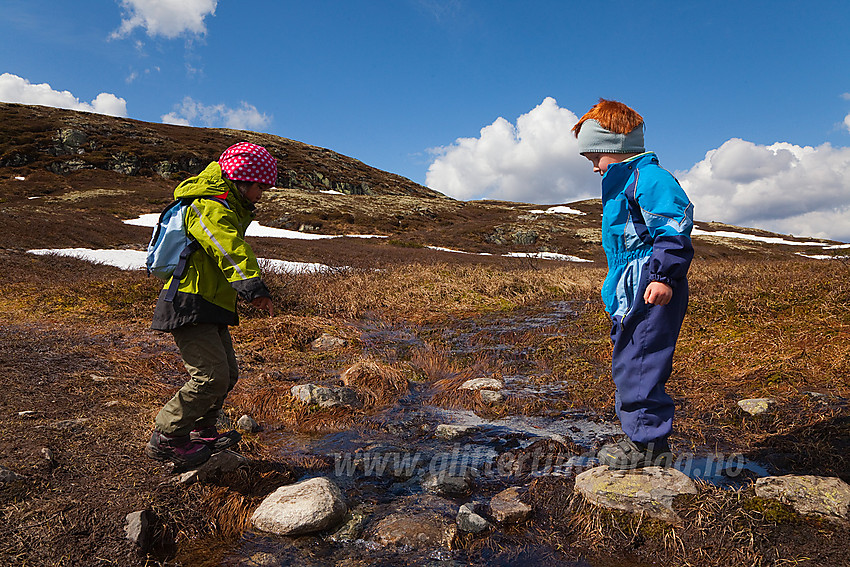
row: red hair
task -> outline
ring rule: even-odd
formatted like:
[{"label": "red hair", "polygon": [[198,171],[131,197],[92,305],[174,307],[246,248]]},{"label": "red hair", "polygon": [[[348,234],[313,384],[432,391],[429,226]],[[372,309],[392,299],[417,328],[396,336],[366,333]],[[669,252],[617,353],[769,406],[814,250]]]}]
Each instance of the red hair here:
[{"label": "red hair", "polygon": [[643,118],[635,110],[620,102],[600,98],[598,103],[582,116],[578,122],[572,129],[576,137],[577,137],[584,122],[591,119],[596,120],[602,128],[617,134],[628,134],[643,123]]}]

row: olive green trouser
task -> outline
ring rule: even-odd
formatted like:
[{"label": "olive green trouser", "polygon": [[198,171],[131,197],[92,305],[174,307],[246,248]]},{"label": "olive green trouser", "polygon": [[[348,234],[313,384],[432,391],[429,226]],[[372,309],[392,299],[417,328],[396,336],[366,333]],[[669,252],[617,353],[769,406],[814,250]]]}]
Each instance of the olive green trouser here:
[{"label": "olive green trouser", "polygon": [[158,431],[170,436],[184,436],[193,430],[215,425],[226,396],[236,384],[238,377],[238,367],[228,327],[224,325],[207,324],[186,325],[172,332],[190,378],[178,392],[165,404],[156,417],[155,426]]}]

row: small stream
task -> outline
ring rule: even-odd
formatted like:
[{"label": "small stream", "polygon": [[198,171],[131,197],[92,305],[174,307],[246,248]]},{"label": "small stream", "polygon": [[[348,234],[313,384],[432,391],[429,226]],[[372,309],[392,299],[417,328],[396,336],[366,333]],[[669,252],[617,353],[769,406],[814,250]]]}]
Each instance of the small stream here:
[{"label": "small stream", "polygon": [[[239,545],[225,560],[224,565],[425,565],[434,566],[479,565],[552,565],[605,567],[620,564],[607,556],[570,561],[518,527],[510,533],[514,549],[471,553],[441,548],[383,548],[368,538],[369,524],[389,511],[416,514],[429,496],[428,479],[445,473],[470,479],[471,495],[439,495],[456,512],[461,503],[484,501],[507,486],[528,484],[533,478],[546,475],[571,476],[598,464],[594,451],[603,441],[622,433],[617,423],[574,410],[559,410],[540,415],[515,415],[489,420],[469,410],[436,407],[425,403],[427,385],[417,385],[394,406],[372,416],[360,426],[336,433],[309,435],[277,430],[263,434],[263,441],[282,455],[320,456],[333,463],[333,469],[326,473],[345,493],[353,520],[336,533],[289,538],[246,532]],[[522,340],[523,333],[533,332],[553,336],[563,333],[567,322],[576,316],[575,305],[559,301],[546,310],[491,315],[475,320],[459,320],[453,327],[413,329],[400,325],[365,322],[362,335],[366,353],[392,360],[405,360],[413,350],[424,348],[437,337],[457,357],[486,354],[508,361],[509,373],[502,375],[506,394],[555,398],[560,394],[559,384],[542,384],[521,371],[529,367],[529,353]],[[764,468],[739,456],[725,458],[705,455],[677,459],[675,466],[693,478],[698,478],[720,486],[738,487],[745,477],[768,475]],[[559,454],[548,449],[548,439],[573,449]]]}]

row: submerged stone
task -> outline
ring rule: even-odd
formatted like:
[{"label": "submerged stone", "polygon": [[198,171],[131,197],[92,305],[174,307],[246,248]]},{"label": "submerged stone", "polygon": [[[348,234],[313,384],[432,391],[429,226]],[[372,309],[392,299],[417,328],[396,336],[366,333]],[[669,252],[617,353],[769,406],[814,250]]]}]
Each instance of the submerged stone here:
[{"label": "submerged stone", "polygon": [[479,428],[477,426],[465,425],[467,426],[460,425],[440,424],[436,427],[435,434],[436,437],[447,440],[452,440],[477,432]]},{"label": "submerged stone", "polygon": [[305,481],[280,487],[263,501],[252,516],[252,524],[256,529],[281,535],[298,535],[320,531],[335,526],[343,520],[348,510],[342,493],[334,483],[325,478],[314,478]]},{"label": "submerged stone", "polygon": [[382,545],[405,546],[416,549],[440,547],[451,549],[458,532],[456,524],[450,519],[439,513],[426,511],[412,514],[401,513],[392,514],[379,521],[373,529],[372,539]]},{"label": "submerged stone", "polygon": [[793,507],[799,514],[812,514],[840,518],[847,518],[850,511],[850,485],[835,477],[823,477],[807,475],[787,475],[785,476],[759,478],[756,482],[755,489],[756,495],[761,498],[777,500]]},{"label": "submerged stone", "polygon": [[635,513],[643,512],[654,518],[669,522],[677,523],[681,520],[672,507],[675,497],[684,494],[697,494],[697,489],[693,481],[683,473],[675,469],[659,467],[649,467],[626,471],[610,470],[606,465],[585,471],[576,477],[575,489],[589,501],[600,506]]}]

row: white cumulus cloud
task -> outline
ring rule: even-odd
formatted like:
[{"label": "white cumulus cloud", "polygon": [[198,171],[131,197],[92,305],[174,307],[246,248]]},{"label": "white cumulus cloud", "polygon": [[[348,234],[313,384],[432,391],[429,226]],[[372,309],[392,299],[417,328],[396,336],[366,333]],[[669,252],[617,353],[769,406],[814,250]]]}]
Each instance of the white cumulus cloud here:
[{"label": "white cumulus cloud", "polygon": [[720,221],[734,225],[756,227],[778,232],[850,241],[850,148],[834,147],[827,143],[816,147],[795,145],[782,142],[766,146],[734,138],[707,153],[704,159],[685,172],[676,172],[679,180],[695,205],[697,219]]},{"label": "white cumulus cloud", "polygon": [[599,181],[591,175],[591,164],[578,153],[577,142],[571,130],[578,117],[568,109],[560,108],[554,98],[548,96],[537,107],[517,118],[515,125],[501,117],[482,129],[478,138],[459,138],[452,145],[431,149],[436,156],[428,170],[425,180],[428,186],[449,196],[464,200],[485,198],[534,203],[560,203],[589,198],[598,197]]},{"label": "white cumulus cloud", "polygon": [[204,35],[206,31],[205,18],[209,15],[214,15],[218,0],[120,0],[125,13],[120,26],[112,35],[116,38],[125,37],[138,27],[144,28],[149,37],[161,36],[172,39],[184,33],[192,35]]},{"label": "white cumulus cloud", "polygon": [[222,104],[216,105],[206,105],[196,101],[190,97],[185,97],[181,103],[176,106],[173,112],[161,116],[163,123],[188,126],[200,125],[208,127],[223,127],[235,129],[257,131],[269,125],[272,118],[261,112],[254,106],[243,101],[237,109],[230,108]]},{"label": "white cumulus cloud", "polygon": [[56,91],[48,83],[34,84],[26,79],[10,73],[3,73],[0,77],[0,101],[11,103],[17,103],[47,106],[123,117],[127,116],[126,100],[110,93],[101,93],[90,103],[82,102],[69,91]]}]

